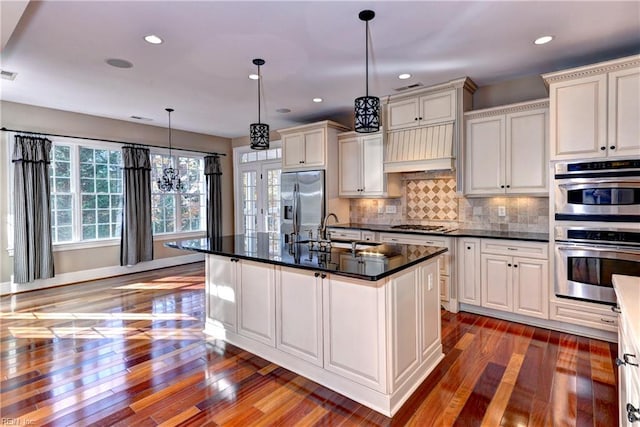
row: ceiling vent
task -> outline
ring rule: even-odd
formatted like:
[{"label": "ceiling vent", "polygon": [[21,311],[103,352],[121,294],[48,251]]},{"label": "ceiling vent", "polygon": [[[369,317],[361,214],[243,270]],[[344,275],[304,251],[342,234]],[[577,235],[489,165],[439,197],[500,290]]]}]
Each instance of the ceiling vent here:
[{"label": "ceiling vent", "polygon": [[153,119],[140,116],[135,115],[131,115],[130,118],[133,119],[141,121],[152,121]]},{"label": "ceiling vent", "polygon": [[419,82],[405,86],[392,89],[395,90],[397,92],[399,92],[417,88],[422,87],[424,87],[424,84]]},{"label": "ceiling vent", "polygon": [[18,73],[8,71],[6,70],[0,70],[0,74],[3,80],[4,79],[9,80],[13,80],[16,78],[17,74]]}]

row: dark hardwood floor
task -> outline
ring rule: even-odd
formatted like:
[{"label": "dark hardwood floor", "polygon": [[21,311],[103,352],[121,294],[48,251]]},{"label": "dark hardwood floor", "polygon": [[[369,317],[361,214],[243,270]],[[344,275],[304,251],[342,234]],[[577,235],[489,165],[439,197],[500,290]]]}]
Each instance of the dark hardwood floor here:
[{"label": "dark hardwood floor", "polygon": [[424,426],[617,426],[617,372],[613,362],[617,352],[614,344],[466,313],[441,313],[445,358],[392,420],[315,383],[224,342],[206,342],[202,331],[204,311],[204,267],[200,263],[1,298],[0,358],[1,380],[0,411],[3,425],[65,426],[154,426],[158,425],[213,426],[310,425],[325,426],[380,426],[401,425]]}]

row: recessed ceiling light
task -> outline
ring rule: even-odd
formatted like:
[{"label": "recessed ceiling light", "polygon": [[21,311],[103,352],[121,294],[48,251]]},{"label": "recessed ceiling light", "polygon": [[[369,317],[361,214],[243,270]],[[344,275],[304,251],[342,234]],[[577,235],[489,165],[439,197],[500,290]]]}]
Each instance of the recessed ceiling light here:
[{"label": "recessed ceiling light", "polygon": [[250,78],[248,79],[257,80],[259,79],[259,76],[256,74],[250,74],[248,77]]},{"label": "recessed ceiling light", "polygon": [[538,45],[542,45],[548,43],[554,39],[554,37],[549,35],[545,36],[542,36],[538,38],[534,41],[534,44]]},{"label": "recessed ceiling light", "polygon": [[146,41],[151,44],[159,44],[163,43],[163,41],[159,36],[152,34],[151,34],[144,37],[145,41]]},{"label": "recessed ceiling light", "polygon": [[290,113],[291,111],[291,109],[287,108],[280,108],[276,110],[276,112],[281,113]]},{"label": "recessed ceiling light", "polygon": [[124,69],[133,67],[133,64],[129,61],[123,59],[111,58],[110,59],[106,59],[105,62],[110,65],[117,68],[122,68]]},{"label": "recessed ceiling light", "polygon": [[398,75],[399,80],[400,79],[409,79],[411,76],[411,74],[405,73]]},{"label": "recessed ceiling light", "polygon": [[313,102],[315,103],[319,103],[323,102],[323,99],[318,97],[317,98],[313,98]]}]

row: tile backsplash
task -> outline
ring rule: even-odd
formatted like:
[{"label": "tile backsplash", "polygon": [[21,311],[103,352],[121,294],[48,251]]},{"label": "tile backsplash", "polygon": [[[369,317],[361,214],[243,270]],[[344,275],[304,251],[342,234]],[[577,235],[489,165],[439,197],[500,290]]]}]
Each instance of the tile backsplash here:
[{"label": "tile backsplash", "polygon": [[[461,228],[509,231],[548,232],[549,210],[548,197],[465,197],[456,193],[456,177],[449,172],[430,172],[403,174],[403,196],[396,199],[352,199],[350,203],[350,221],[356,223],[387,224],[414,223],[422,223],[450,225],[456,223]],[[499,207],[505,207],[505,216],[499,216]]]}]

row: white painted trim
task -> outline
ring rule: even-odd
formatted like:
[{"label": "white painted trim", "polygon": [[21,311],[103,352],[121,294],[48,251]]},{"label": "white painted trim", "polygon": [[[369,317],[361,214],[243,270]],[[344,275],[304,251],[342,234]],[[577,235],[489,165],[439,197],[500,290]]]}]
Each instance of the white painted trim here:
[{"label": "white painted trim", "polygon": [[616,333],[568,323],[551,320],[541,319],[497,310],[489,309],[484,307],[461,303],[459,307],[460,311],[468,312],[481,315],[488,316],[505,320],[542,328],[554,330],[606,341],[611,342],[617,342],[617,335]]},{"label": "white painted trim", "polygon": [[148,262],[144,262],[131,266],[111,266],[60,274],[50,279],[43,279],[23,284],[19,284],[12,282],[4,282],[0,283],[0,296],[14,294],[22,292],[42,289],[86,281],[100,279],[168,267],[178,265],[204,261],[204,254],[200,253],[179,256],[156,259]]}]

